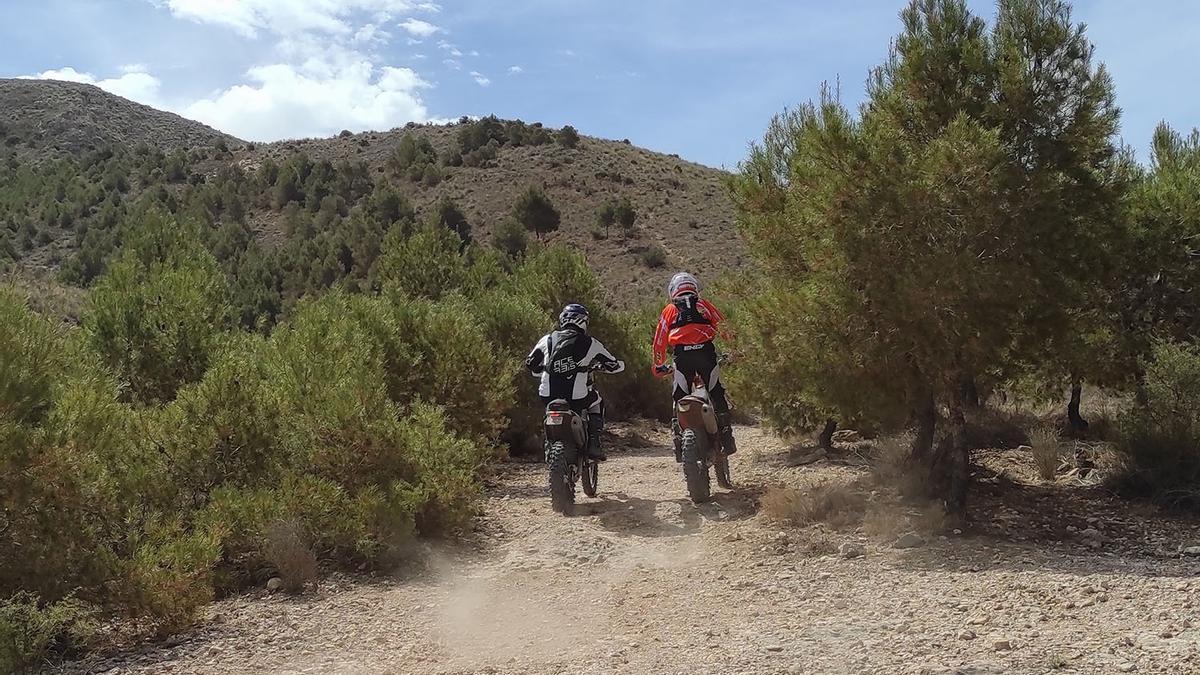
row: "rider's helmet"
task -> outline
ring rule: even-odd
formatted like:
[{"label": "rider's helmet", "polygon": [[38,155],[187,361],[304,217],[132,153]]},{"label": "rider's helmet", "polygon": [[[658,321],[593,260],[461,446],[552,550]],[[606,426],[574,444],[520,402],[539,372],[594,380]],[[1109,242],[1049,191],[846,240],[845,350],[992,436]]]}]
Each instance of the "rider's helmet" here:
[{"label": "rider's helmet", "polygon": [[572,303],[564,307],[559,316],[559,324],[560,328],[564,328],[569,325],[574,326],[586,333],[589,321],[589,313],[586,307],[580,304]]},{"label": "rider's helmet", "polygon": [[685,272],[679,272],[672,277],[667,288],[668,299],[673,300],[678,297],[685,294],[692,294],[699,295],[700,289],[700,285],[697,279],[689,273]]}]

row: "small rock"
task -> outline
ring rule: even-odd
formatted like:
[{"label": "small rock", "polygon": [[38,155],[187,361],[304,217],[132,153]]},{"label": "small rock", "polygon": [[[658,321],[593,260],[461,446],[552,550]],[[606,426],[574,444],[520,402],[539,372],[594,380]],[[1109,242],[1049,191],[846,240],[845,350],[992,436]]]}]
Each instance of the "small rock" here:
[{"label": "small rock", "polygon": [[275,592],[282,589],[284,583],[282,579],[278,577],[273,577],[269,579],[266,585],[267,590],[271,592]]},{"label": "small rock", "polygon": [[850,542],[844,542],[839,546],[838,551],[839,555],[843,558],[848,559],[856,558],[864,555],[865,552],[862,546],[856,543]]},{"label": "small rock", "polygon": [[993,642],[993,650],[998,651],[1011,651],[1013,647],[1012,642],[1007,639],[1001,639]]},{"label": "small rock", "polygon": [[914,532],[910,532],[901,536],[893,545],[894,548],[901,549],[915,548],[924,544],[924,539],[918,534]]},{"label": "small rock", "polygon": [[1174,632],[1168,629],[1169,630],[1164,630],[1159,633],[1159,637],[1166,639],[1170,639],[1175,636]]},{"label": "small rock", "polygon": [[1079,536],[1084,539],[1103,541],[1104,535],[1097,529],[1089,527],[1079,532]]},{"label": "small rock", "polygon": [[1133,672],[1137,670],[1136,664],[1132,663],[1124,663],[1118,665],[1117,668],[1118,672],[1128,673],[1129,672]]},{"label": "small rock", "polygon": [[1200,556],[1200,546],[1191,546],[1182,549],[1183,555],[1190,556]]},{"label": "small rock", "polygon": [[973,640],[977,637],[975,632],[969,629],[964,629],[958,633],[958,639],[968,641]]},{"label": "small rock", "polygon": [[783,652],[783,647],[779,645],[769,645],[765,647],[766,651],[771,652]]}]

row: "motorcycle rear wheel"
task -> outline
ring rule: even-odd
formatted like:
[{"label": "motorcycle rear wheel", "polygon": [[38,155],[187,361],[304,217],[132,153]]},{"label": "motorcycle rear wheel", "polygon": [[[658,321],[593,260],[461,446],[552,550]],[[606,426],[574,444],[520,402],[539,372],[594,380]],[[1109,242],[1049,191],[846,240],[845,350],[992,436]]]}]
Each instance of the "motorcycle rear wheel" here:
[{"label": "motorcycle rear wheel", "polygon": [[705,459],[705,449],[702,445],[708,441],[700,437],[694,429],[688,429],[683,431],[682,444],[682,463],[689,496],[693,502],[698,504],[709,501],[711,494],[710,476]]},{"label": "motorcycle rear wheel", "polygon": [[567,515],[572,515],[574,508],[574,481],[572,475],[572,464],[569,449],[563,441],[555,441],[550,444],[547,450],[547,458],[549,485],[551,494],[551,503],[553,511]]}]

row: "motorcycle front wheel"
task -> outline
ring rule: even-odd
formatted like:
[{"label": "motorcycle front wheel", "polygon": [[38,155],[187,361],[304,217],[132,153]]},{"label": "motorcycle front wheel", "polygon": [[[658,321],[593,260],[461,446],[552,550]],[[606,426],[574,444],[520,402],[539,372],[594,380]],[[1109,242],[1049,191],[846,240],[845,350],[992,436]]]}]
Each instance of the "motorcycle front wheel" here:
[{"label": "motorcycle front wheel", "polygon": [[592,498],[596,497],[598,488],[598,469],[599,463],[593,460],[585,459],[582,463],[581,480],[582,488],[585,495]]}]

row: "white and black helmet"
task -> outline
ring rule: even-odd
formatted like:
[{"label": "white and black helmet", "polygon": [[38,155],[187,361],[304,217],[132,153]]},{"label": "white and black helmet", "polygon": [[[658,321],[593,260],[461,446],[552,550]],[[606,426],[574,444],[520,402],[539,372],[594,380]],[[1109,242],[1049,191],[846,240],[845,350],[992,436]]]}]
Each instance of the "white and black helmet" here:
[{"label": "white and black helmet", "polygon": [[586,307],[577,303],[571,303],[564,307],[559,316],[559,325],[561,329],[568,325],[577,326],[581,331],[587,332],[590,316]]},{"label": "white and black helmet", "polygon": [[697,279],[689,273],[685,272],[679,272],[672,277],[667,288],[668,299],[673,300],[679,296],[689,293],[699,295],[700,291],[700,285]]}]

